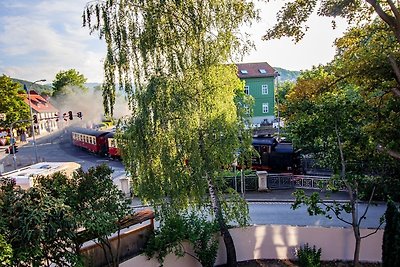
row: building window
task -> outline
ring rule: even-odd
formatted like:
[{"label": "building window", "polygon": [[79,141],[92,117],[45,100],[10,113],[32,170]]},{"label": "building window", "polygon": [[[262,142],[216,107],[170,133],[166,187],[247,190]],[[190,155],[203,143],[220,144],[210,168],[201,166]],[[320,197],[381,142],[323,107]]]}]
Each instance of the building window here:
[{"label": "building window", "polygon": [[262,74],[266,74],[267,73],[265,69],[259,69],[259,72]]},{"label": "building window", "polygon": [[262,93],[263,95],[267,95],[268,93],[268,85],[262,85]]},{"label": "building window", "polygon": [[240,74],[248,74],[248,71],[244,69],[239,71],[242,73]]},{"label": "building window", "polygon": [[249,95],[249,86],[244,86],[244,93],[248,95]]},{"label": "building window", "polygon": [[269,113],[269,104],[267,103],[263,103],[262,106],[262,112],[265,113]]}]

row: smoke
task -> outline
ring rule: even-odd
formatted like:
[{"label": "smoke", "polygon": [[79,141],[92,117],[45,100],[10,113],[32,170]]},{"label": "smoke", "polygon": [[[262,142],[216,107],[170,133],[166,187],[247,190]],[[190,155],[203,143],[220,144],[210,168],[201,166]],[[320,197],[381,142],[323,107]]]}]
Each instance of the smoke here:
[{"label": "smoke", "polygon": [[[68,112],[72,111],[74,116],[73,121],[67,123],[70,125],[73,124],[84,126],[90,126],[96,124],[100,124],[105,117],[104,113],[102,91],[90,88],[85,93],[80,87],[70,86],[66,86],[62,91],[67,93],[58,95],[50,100],[59,111],[61,116],[66,112],[68,119]],[[130,114],[128,103],[121,95],[117,95],[116,103],[114,109],[114,118],[117,119]],[[82,120],[76,117],[77,112],[82,112]]]}]

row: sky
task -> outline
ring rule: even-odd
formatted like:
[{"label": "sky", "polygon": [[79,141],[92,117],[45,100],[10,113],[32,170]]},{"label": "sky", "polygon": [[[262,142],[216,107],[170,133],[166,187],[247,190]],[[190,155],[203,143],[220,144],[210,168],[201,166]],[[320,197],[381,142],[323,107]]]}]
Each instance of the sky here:
[{"label": "sky", "polygon": [[[89,82],[103,82],[103,61],[105,54],[105,44],[103,40],[99,40],[96,34],[90,35],[89,30],[82,27],[82,12],[88,0],[0,0],[0,75],[4,74],[11,77],[31,81],[46,79],[46,83],[52,83],[57,73],[62,70],[75,69],[85,76]],[[271,66],[284,68],[290,70],[304,70],[312,68],[312,66],[327,63],[333,59],[335,52],[333,44],[334,40],[342,35],[348,25],[343,21],[338,21],[338,26],[334,31],[331,26],[331,19],[313,16],[309,23],[310,28],[303,40],[296,44],[288,38],[263,42],[261,38],[268,28],[272,27],[276,21],[276,13],[286,0],[271,0],[267,3],[257,3],[257,7],[261,10],[261,21],[243,29],[250,33],[256,49],[243,58],[243,62],[268,62]]]}]

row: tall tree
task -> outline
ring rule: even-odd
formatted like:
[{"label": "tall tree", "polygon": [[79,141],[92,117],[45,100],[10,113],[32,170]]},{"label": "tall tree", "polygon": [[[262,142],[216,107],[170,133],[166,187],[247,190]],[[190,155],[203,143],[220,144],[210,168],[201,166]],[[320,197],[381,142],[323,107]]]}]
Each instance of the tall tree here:
[{"label": "tall tree", "polygon": [[[245,96],[243,92],[243,85],[237,77],[237,69],[233,66],[224,64],[243,47],[239,30],[240,25],[257,17],[253,4],[238,0],[224,0],[156,1],[146,0],[122,1],[112,0],[105,2],[90,4],[86,7],[84,14],[84,23],[93,31],[99,31],[100,37],[104,37],[108,46],[105,64],[105,82],[103,94],[106,111],[112,112],[115,99],[115,79],[126,90],[133,109],[132,118],[126,121],[127,127],[123,136],[124,162],[127,168],[134,176],[134,185],[139,196],[157,206],[174,209],[208,207],[211,201],[212,210],[224,239],[227,250],[227,261],[229,266],[236,266],[236,253],[226,222],[229,217],[229,206],[221,196],[223,187],[218,172],[220,168],[231,164],[240,147],[243,152],[250,147],[250,135],[245,129]],[[243,215],[236,211],[236,219],[242,222],[248,208],[242,205]]]},{"label": "tall tree", "polygon": [[52,84],[53,92],[53,96],[66,95],[73,93],[77,89],[82,91],[86,93],[87,89],[84,85],[86,83],[87,79],[75,69],[71,69],[66,71],[61,71],[56,74],[55,79]]},{"label": "tall tree", "polygon": [[[382,22],[390,29],[391,35],[395,37],[398,43],[400,43],[400,10],[397,2],[390,0],[379,1],[375,0],[315,0],[309,1],[295,0],[286,3],[284,7],[277,15],[278,21],[270,30],[269,28],[263,38],[265,40],[284,37],[292,37],[296,42],[302,39],[308,28],[306,24],[308,19],[316,9],[320,16],[340,17],[346,18],[352,24],[364,25],[373,20],[373,15],[378,15]],[[383,54],[385,61],[390,63],[391,67],[389,74],[396,83],[391,89],[392,97],[400,98],[400,69],[398,65],[399,58],[392,55],[398,50],[393,50],[387,54]],[[379,151],[384,152],[394,158],[400,160],[400,154],[399,150],[394,150],[382,143],[378,143],[377,148]],[[397,137],[397,143],[400,143]]]},{"label": "tall tree", "polygon": [[[371,163],[375,157],[373,144],[365,129],[369,121],[367,107],[357,87],[341,82],[332,83],[337,79],[334,75],[328,73],[321,67],[309,72],[305,72],[289,95],[286,104],[284,115],[287,120],[288,127],[287,131],[297,148],[301,148],[306,152],[312,152],[316,157],[319,164],[330,169],[334,172],[334,177],[330,182],[329,188],[335,190],[343,188],[347,190],[350,202],[345,204],[334,202],[330,204],[323,203],[318,193],[315,193],[311,196],[306,196],[303,191],[296,191],[296,201],[292,207],[296,208],[302,204],[309,205],[308,212],[312,215],[322,214],[330,217],[332,212],[339,219],[352,227],[355,240],[354,265],[359,267],[359,257],[361,246],[362,237],[360,233],[360,227],[369,207],[359,213],[357,203],[363,192],[363,186],[371,180],[376,184],[379,176],[373,176],[374,167]],[[351,214],[351,220],[346,220],[342,215],[343,211]],[[374,188],[369,196],[369,205],[374,193]],[[359,219],[357,214],[362,214]]]},{"label": "tall tree", "polygon": [[[6,128],[10,127],[11,123],[21,120],[25,120],[29,119],[29,106],[24,102],[23,97],[18,92],[23,90],[21,90],[21,85],[13,81],[8,77],[3,74],[0,78],[0,93],[2,96],[0,100],[0,113],[4,113],[6,115],[6,119],[4,121],[0,120],[0,126]],[[17,128],[19,126],[28,125],[26,122],[22,123],[16,124]]]}]

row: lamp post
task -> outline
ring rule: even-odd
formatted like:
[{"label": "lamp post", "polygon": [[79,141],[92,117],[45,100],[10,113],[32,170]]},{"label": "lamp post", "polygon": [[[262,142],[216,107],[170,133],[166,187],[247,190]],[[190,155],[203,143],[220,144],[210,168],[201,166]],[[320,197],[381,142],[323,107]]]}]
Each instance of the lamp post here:
[{"label": "lamp post", "polygon": [[[30,88],[27,88],[28,99],[30,110],[31,127],[32,131],[32,137],[34,149],[35,155],[35,163],[38,163],[38,158],[36,142],[34,125],[33,118],[33,113],[31,101],[30,94]],[[30,87],[31,87],[35,84],[39,82],[44,82],[47,80],[45,79],[41,79],[33,82]]]}]

